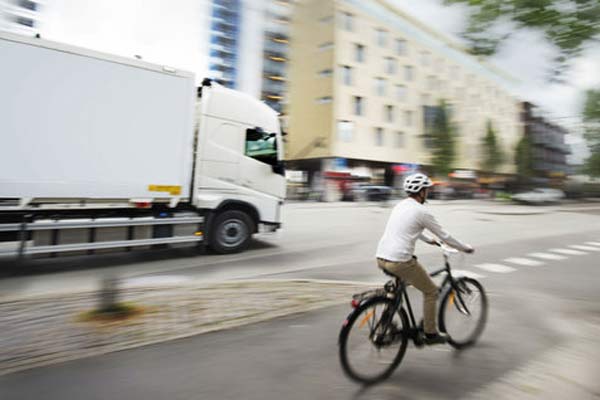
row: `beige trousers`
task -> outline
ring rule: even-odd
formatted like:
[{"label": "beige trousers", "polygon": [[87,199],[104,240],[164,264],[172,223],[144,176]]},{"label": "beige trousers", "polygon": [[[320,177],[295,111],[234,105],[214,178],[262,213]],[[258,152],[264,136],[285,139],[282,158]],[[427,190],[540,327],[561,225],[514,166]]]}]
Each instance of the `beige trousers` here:
[{"label": "beige trousers", "polygon": [[438,292],[438,288],[433,281],[427,272],[419,263],[415,257],[406,262],[393,262],[378,258],[378,267],[398,277],[408,284],[412,285],[423,293],[424,299],[424,308],[423,312],[424,326],[424,332],[432,334],[437,332],[436,315]]}]

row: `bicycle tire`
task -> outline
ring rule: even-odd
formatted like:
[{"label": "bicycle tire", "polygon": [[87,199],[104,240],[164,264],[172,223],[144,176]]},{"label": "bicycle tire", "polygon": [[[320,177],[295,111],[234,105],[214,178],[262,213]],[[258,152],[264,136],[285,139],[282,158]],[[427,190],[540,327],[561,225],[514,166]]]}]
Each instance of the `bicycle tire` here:
[{"label": "bicycle tire", "polygon": [[[448,332],[447,319],[447,313],[449,306],[451,309],[455,308],[460,311],[459,308],[461,307],[458,301],[450,296],[455,296],[454,290],[448,290],[445,294],[440,304],[439,315],[438,319],[439,321],[440,330],[448,334],[449,339],[448,343],[455,348],[460,349],[471,346],[476,342],[482,333],[487,321],[488,313],[488,301],[487,296],[483,287],[478,281],[472,278],[462,277],[456,280],[456,284],[459,286],[471,285],[479,291],[481,302],[481,313],[473,331],[467,338],[460,340],[455,337],[453,337],[452,332]],[[453,303],[452,305],[447,304],[451,298]]]},{"label": "bicycle tire", "polygon": [[394,306],[394,301],[386,297],[374,297],[364,302],[352,311],[346,320],[340,332],[339,341],[339,356],[343,371],[352,380],[365,384],[373,384],[389,377],[399,364],[403,358],[406,351],[408,340],[408,334],[406,334],[409,328],[408,318],[403,308],[399,309],[396,313],[400,319],[401,327],[398,331],[403,333],[393,337],[400,337],[398,341],[399,345],[398,350],[393,359],[386,368],[382,371],[373,375],[369,376],[356,370],[348,356],[348,341],[355,323],[364,311],[378,304],[387,305],[386,309]]}]

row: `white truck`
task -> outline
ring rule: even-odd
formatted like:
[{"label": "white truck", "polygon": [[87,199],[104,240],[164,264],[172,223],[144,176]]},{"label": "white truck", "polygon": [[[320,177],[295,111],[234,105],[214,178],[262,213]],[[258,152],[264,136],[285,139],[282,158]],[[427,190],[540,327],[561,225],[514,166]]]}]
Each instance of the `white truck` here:
[{"label": "white truck", "polygon": [[280,228],[285,188],[282,137],[277,113],[257,99],[206,80],[197,89],[193,74],[173,68],[106,54],[35,38],[0,33],[0,200],[0,255],[24,255],[92,252],[115,248],[131,248],[191,242],[208,245],[220,254],[245,250],[253,233]]}]

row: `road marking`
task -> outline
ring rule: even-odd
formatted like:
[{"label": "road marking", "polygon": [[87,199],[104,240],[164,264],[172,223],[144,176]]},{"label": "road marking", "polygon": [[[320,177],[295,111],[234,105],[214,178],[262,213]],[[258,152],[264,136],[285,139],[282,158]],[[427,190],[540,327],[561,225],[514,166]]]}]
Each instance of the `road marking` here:
[{"label": "road marking", "polygon": [[596,251],[600,251],[600,248],[598,247],[587,246],[579,245],[571,245],[568,247],[579,250]]},{"label": "road marking", "polygon": [[587,242],[585,243],[591,245],[596,246],[600,246],[600,242]]},{"label": "road marking", "polygon": [[508,258],[503,261],[507,262],[520,265],[529,266],[539,266],[544,264],[544,262],[539,261],[526,258],[521,258],[516,257],[512,258]]},{"label": "road marking", "polygon": [[499,264],[485,263],[483,264],[479,264],[475,265],[475,267],[492,272],[503,273],[507,273],[511,272],[516,271],[516,269],[512,267],[506,266]]},{"label": "road marking", "polygon": [[549,260],[563,260],[567,258],[566,256],[556,254],[546,253],[531,253],[527,256],[534,257]]},{"label": "road marking", "polygon": [[566,249],[556,248],[554,249],[552,249],[548,250],[557,253],[569,255],[585,255],[589,253],[587,253],[582,251],[570,249]]},{"label": "road marking", "polygon": [[466,270],[457,270],[453,269],[452,272],[453,276],[458,277],[464,276],[472,278],[479,279],[485,278],[485,275],[479,274],[478,273]]}]

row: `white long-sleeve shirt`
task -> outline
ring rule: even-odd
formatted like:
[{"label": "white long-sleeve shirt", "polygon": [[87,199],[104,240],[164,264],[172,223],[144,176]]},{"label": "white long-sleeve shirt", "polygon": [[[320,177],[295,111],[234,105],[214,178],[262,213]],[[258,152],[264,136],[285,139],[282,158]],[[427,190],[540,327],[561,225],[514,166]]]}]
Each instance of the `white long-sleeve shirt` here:
[{"label": "white long-sleeve shirt", "polygon": [[441,240],[450,246],[462,251],[466,251],[472,248],[469,245],[465,244],[454,238],[446,231],[442,227],[424,205],[409,197],[398,203],[393,209],[386,226],[384,233],[379,242],[376,254],[376,258],[382,258],[391,261],[402,262],[409,261],[413,256],[416,240],[420,239],[432,244],[432,240],[423,234],[424,229],[426,229],[435,235]]}]

